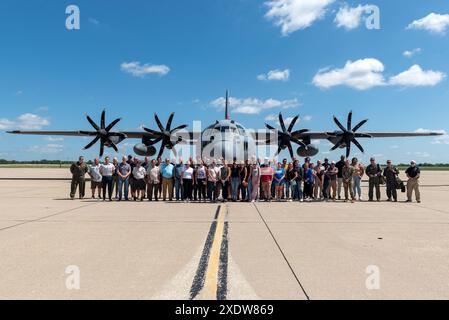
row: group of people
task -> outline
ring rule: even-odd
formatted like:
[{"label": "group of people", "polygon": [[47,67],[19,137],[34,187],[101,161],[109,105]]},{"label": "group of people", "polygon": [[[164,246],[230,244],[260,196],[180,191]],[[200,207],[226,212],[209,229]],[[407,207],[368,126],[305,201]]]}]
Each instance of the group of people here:
[{"label": "group of people", "polygon": [[92,197],[111,201],[115,199],[119,201],[140,200],[148,199],[150,201],[166,200],[211,202],[222,201],[246,201],[250,202],[261,201],[332,201],[341,200],[353,202],[362,200],[361,180],[367,175],[369,188],[368,201],[381,200],[380,184],[386,184],[387,201],[398,201],[398,190],[407,191],[407,202],[411,202],[414,191],[417,203],[421,201],[419,187],[420,170],[415,161],[411,161],[410,167],[405,171],[408,180],[406,184],[399,178],[399,171],[389,159],[383,169],[374,158],[370,158],[370,164],[366,167],[355,158],[350,160],[342,156],[338,162],[326,160],[314,163],[307,157],[302,165],[296,158],[290,163],[286,159],[275,164],[267,158],[263,161],[246,161],[229,163],[225,160],[204,162],[200,160],[196,162],[191,159],[185,162],[181,159],[176,163],[168,158],[165,161],[147,158],[143,161],[133,156],[122,157],[121,163],[116,157],[112,161],[107,156],[102,164],[97,157],[92,165],[88,165],[83,157],[71,165],[72,180],[70,198],[74,199],[78,188],[80,200],[85,197],[85,180],[86,174],[90,177]]}]

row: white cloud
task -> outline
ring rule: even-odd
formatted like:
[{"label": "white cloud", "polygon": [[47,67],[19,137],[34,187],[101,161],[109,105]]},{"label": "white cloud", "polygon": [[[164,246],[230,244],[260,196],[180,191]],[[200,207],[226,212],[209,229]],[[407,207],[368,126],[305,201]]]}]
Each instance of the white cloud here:
[{"label": "white cloud", "polygon": [[308,122],[312,120],[312,116],[308,115],[307,115],[303,117],[302,120]]},{"label": "white cloud", "polygon": [[90,17],[88,20],[89,22],[95,25],[99,25],[100,23],[97,19]]},{"label": "white cloud", "polygon": [[[255,98],[248,98],[242,99],[231,97],[230,96],[229,101],[230,108],[233,113],[250,114],[258,114],[264,110],[275,109],[282,109],[293,108],[299,106],[299,103],[297,99],[285,100],[278,100],[270,98],[270,99],[263,100]],[[225,103],[225,99],[222,97],[220,97],[211,102],[210,104],[215,107],[220,109],[224,109]]]},{"label": "white cloud", "polygon": [[65,141],[64,140],[64,138],[60,137],[50,137],[52,136],[44,138],[44,140],[51,142]]},{"label": "white cloud", "polygon": [[326,12],[326,8],[336,0],[272,0],[265,3],[269,8],[269,9],[265,16],[269,20],[273,21],[275,25],[281,27],[282,35],[286,36],[293,32],[310,27],[315,21],[323,18]]},{"label": "white cloud", "polygon": [[44,154],[56,154],[62,152],[64,147],[63,145],[55,144],[47,144],[42,146],[36,145],[31,147],[26,151],[30,152]]},{"label": "white cloud", "polygon": [[421,53],[422,49],[420,48],[416,48],[412,50],[407,50],[403,52],[403,56],[407,58],[410,58],[417,54]]},{"label": "white cloud", "polygon": [[313,84],[318,87],[325,89],[343,85],[360,90],[366,90],[374,87],[387,85],[407,87],[428,86],[434,86],[443,80],[446,76],[443,72],[430,70],[426,71],[422,69],[419,65],[414,65],[407,70],[399,74],[392,77],[386,82],[383,73],[385,69],[383,63],[376,59],[370,58],[353,61],[348,61],[343,68],[329,69],[320,70],[313,79]]},{"label": "white cloud", "polygon": [[277,117],[275,114],[269,114],[271,115],[267,115],[264,120],[267,121],[276,121]]},{"label": "white cloud", "polygon": [[11,120],[4,118],[0,119],[0,130],[9,130],[13,129],[28,130],[39,130],[46,126],[50,126],[50,121],[46,118],[41,117],[37,115],[29,113],[27,113],[20,116],[16,120]]},{"label": "white cloud", "polygon": [[376,59],[370,58],[353,61],[347,61],[346,65],[343,68],[330,70],[326,69],[320,70],[313,79],[313,84],[318,87],[327,89],[336,86],[344,85],[353,88],[360,90],[366,90],[376,86],[380,86],[385,84],[383,73],[384,69],[383,63]]},{"label": "white cloud", "polygon": [[443,72],[429,70],[427,71],[423,70],[419,65],[413,65],[411,68],[395,76],[391,77],[389,82],[391,85],[395,85],[407,87],[428,86],[434,86],[441,82],[446,76]]},{"label": "white cloud", "polygon": [[424,30],[428,31],[432,33],[441,34],[445,33],[449,27],[449,14],[443,14],[445,15],[435,13],[431,13],[425,17],[418,20],[413,21],[412,23],[408,25],[407,29],[413,29]]},{"label": "white cloud", "polygon": [[351,7],[346,4],[338,10],[336,17],[334,21],[338,28],[342,27],[348,30],[355,29],[359,27],[362,20],[362,15],[365,11],[371,7],[371,5],[359,5],[356,7]]},{"label": "white cloud", "polygon": [[270,71],[266,74],[261,74],[257,76],[257,79],[263,81],[288,81],[290,77],[290,70],[288,69],[282,70],[276,69]]},{"label": "white cloud", "polygon": [[414,132],[421,133],[427,133],[434,132],[442,134],[442,135],[434,137],[432,142],[430,143],[435,144],[442,144],[449,145],[449,134],[444,130],[433,130],[421,128],[419,129],[418,129]]},{"label": "white cloud", "polygon": [[121,69],[123,72],[132,74],[134,76],[138,77],[142,77],[148,74],[154,74],[165,75],[169,73],[170,72],[170,68],[168,66],[164,65],[142,64],[140,62],[136,61],[132,61],[134,62],[125,62],[121,64]]}]

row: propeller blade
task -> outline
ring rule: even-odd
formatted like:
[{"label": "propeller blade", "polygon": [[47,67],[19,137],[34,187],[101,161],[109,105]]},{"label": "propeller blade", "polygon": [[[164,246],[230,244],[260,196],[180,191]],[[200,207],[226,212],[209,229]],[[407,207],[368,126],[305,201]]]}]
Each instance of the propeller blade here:
[{"label": "propeller blade", "polygon": [[281,145],[280,147],[279,145],[276,155],[279,155],[281,153],[282,149]]},{"label": "propeller blade", "polygon": [[117,152],[118,152],[118,146],[117,148],[116,144],[109,140],[109,142],[112,148]]},{"label": "propeller blade", "polygon": [[86,117],[88,121],[97,131],[100,130],[99,126],[89,117],[91,116],[86,115]]},{"label": "propeller blade", "polygon": [[156,123],[157,123],[157,125],[161,131],[165,131],[165,129],[162,124],[159,118],[156,113],[154,115]]},{"label": "propeller blade", "polygon": [[89,144],[84,147],[84,150],[86,150],[92,147],[100,138],[100,136],[98,136],[92,140]]},{"label": "propeller blade", "polygon": [[184,129],[188,127],[188,125],[181,125],[171,130],[170,133],[172,134],[180,130]]},{"label": "propeller blade", "polygon": [[363,126],[368,120],[369,119],[367,119],[362,121],[354,127],[352,131],[355,132]]},{"label": "propeller blade", "polygon": [[287,146],[291,157],[292,159],[294,156],[293,149],[291,143],[289,142]]},{"label": "propeller blade", "polygon": [[119,119],[116,119],[108,125],[105,129],[108,133],[120,120],[121,122],[121,118],[117,118]]},{"label": "propeller blade", "polygon": [[172,125],[172,121],[174,117],[174,113],[171,113],[167,122],[166,130],[169,131],[170,131],[171,125]]},{"label": "propeller blade", "polygon": [[294,117],[290,123],[288,128],[288,132],[291,132],[292,131],[294,126],[299,118],[298,114],[297,116]]},{"label": "propeller blade", "polygon": [[360,143],[354,138],[351,140],[362,153],[364,153],[364,150]]},{"label": "propeller blade", "polygon": [[351,130],[352,122],[352,111],[350,111],[348,115],[347,130],[349,131]]},{"label": "propeller blade", "polygon": [[161,146],[160,150],[158,154],[158,157],[156,158],[161,158],[162,155],[165,149],[165,147],[164,142]]},{"label": "propeller blade", "polygon": [[162,137],[158,137],[160,138],[156,138],[156,139],[149,142],[148,145],[152,145],[156,144],[162,140]]},{"label": "propeller blade", "polygon": [[341,139],[335,144],[333,148],[331,148],[331,151],[334,151],[340,147],[342,143],[343,139],[343,138]]},{"label": "propeller blade", "polygon": [[301,140],[292,138],[291,141],[303,147],[307,148],[307,145],[303,142]]},{"label": "propeller blade", "polygon": [[266,124],[267,129],[272,130],[276,130],[274,127],[268,124]]},{"label": "propeller blade", "polygon": [[286,129],[282,114],[283,113],[279,113],[279,121],[281,128],[283,132],[286,132]]},{"label": "propeller blade", "polygon": [[103,110],[101,114],[101,129],[105,129],[105,110]]},{"label": "propeller blade", "polygon": [[337,118],[334,116],[333,119],[337,126],[344,132],[346,132],[347,131]]},{"label": "propeller blade", "polygon": [[145,131],[154,135],[158,137],[162,136],[163,135],[159,132],[145,127],[142,127],[144,131]]},{"label": "propeller blade", "polygon": [[346,148],[346,157],[347,159],[350,155],[351,149],[351,143],[349,143],[351,142],[347,143]]},{"label": "propeller blade", "polygon": [[103,156],[104,152],[104,142],[105,141],[101,140],[100,149],[100,156],[99,154],[100,158]]}]

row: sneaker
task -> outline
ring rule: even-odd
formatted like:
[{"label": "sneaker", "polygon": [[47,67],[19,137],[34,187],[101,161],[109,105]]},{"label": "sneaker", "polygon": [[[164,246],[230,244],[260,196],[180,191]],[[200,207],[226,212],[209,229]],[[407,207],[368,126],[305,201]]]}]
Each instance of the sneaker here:
[{"label": "sneaker", "polygon": [[421,200],[417,200],[417,203],[421,203]]}]

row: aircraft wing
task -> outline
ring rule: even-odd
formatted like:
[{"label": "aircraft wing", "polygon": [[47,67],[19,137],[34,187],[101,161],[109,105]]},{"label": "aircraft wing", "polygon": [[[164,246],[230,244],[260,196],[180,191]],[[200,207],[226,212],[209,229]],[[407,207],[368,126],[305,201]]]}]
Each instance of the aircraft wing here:
[{"label": "aircraft wing", "polygon": [[374,138],[378,138],[399,137],[419,137],[434,136],[438,136],[443,135],[442,133],[438,132],[366,132],[365,134],[372,136]]},{"label": "aircraft wing", "polygon": [[[95,136],[97,133],[93,131],[24,131],[17,130],[13,131],[6,131],[10,134],[29,135],[34,135],[55,136]],[[159,137],[148,132],[140,131],[119,131],[116,133],[124,134],[127,139],[141,139],[144,137],[151,139],[155,139]],[[189,139],[184,139],[189,143],[194,143],[198,138],[198,133],[191,132],[187,132],[182,134],[183,137],[188,135]]]}]

